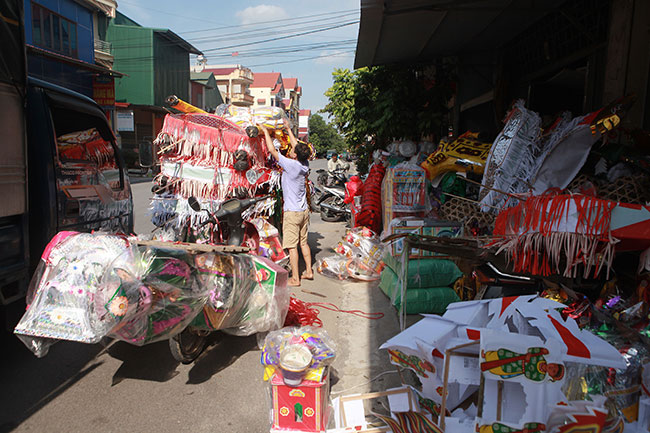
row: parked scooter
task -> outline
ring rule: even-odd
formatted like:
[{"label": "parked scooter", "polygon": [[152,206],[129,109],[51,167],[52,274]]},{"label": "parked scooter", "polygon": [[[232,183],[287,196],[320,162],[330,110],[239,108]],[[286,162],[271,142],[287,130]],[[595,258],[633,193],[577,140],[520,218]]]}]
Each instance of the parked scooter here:
[{"label": "parked scooter", "polygon": [[346,173],[347,169],[340,168],[336,170],[331,172],[321,169],[317,170],[318,175],[317,178],[317,182],[319,186],[324,187],[328,186],[331,187],[343,187],[348,180]]},{"label": "parked scooter", "polygon": [[351,218],[351,211],[348,205],[344,201],[345,195],[345,191],[344,187],[330,187],[324,186],[320,197],[317,203],[317,206],[320,211],[321,219],[327,222],[334,222]]},{"label": "parked scooter", "polygon": [[[226,245],[246,247],[253,251],[257,251],[259,244],[259,236],[255,227],[243,219],[243,212],[257,203],[268,198],[269,197],[252,198],[240,200],[235,198],[223,202],[219,210],[213,214],[206,209],[202,209],[196,197],[188,197],[188,204],[196,212],[204,212],[208,213],[208,219],[202,224],[200,228],[210,225],[214,228],[218,227],[219,240],[212,243],[221,243]],[[193,362],[202,352],[206,345],[208,336],[212,331],[189,327],[169,340],[171,354],[176,360],[185,364]],[[192,230],[188,229],[184,233],[188,234],[184,241],[191,242],[195,240],[191,235]],[[211,228],[210,233],[217,232]]]}]

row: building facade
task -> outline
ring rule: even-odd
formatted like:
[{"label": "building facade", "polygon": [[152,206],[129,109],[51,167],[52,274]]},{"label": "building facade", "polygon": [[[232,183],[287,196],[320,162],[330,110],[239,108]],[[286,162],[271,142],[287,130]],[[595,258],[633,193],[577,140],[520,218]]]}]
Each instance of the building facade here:
[{"label": "building facade", "polygon": [[137,156],[137,150],[142,142],[150,142],[154,140],[161,128],[165,113],[165,99],[172,94],[189,102],[190,92],[190,77],[189,54],[202,54],[193,46],[168,29],[144,27],[119,12],[110,22],[107,29],[107,40],[111,43],[115,69],[122,70],[125,76],[117,80],[115,86],[115,95],[117,110],[117,132],[128,164],[133,166]]},{"label": "building facade", "polygon": [[190,104],[209,112],[214,112],[217,106],[224,103],[215,78],[213,72],[191,72]]},{"label": "building facade", "polygon": [[253,82],[253,74],[250,69],[239,65],[205,65],[205,66],[192,68],[196,72],[209,72],[213,73],[222,98],[224,102],[239,106],[252,106],[254,101],[250,89],[250,87]]},{"label": "building facade", "polygon": [[96,88],[102,88],[101,98],[95,98],[105,109],[110,120],[114,105],[113,92],[113,79],[122,75],[113,69],[110,55],[106,56],[106,62],[102,61],[102,55],[94,47],[106,45],[105,36],[100,30],[101,23],[105,23],[116,14],[116,2],[111,0],[24,0],[25,24],[25,41],[28,55],[27,59],[29,75],[75,91],[90,97],[96,97]]},{"label": "building facade", "polygon": [[296,127],[296,134],[298,131],[298,124],[300,108],[300,98],[302,93],[302,89],[298,84],[298,78],[283,78],[283,86],[285,90],[285,98],[283,101],[283,105],[288,117]]},{"label": "building facade", "polygon": [[311,116],[311,110],[305,109],[299,111],[298,134],[298,138],[303,141],[309,142],[309,120]]},{"label": "building facade", "polygon": [[281,73],[277,72],[273,72],[271,73],[254,73],[254,80],[250,87],[252,95],[254,99],[253,107],[268,106],[283,107],[283,100],[286,96]]}]

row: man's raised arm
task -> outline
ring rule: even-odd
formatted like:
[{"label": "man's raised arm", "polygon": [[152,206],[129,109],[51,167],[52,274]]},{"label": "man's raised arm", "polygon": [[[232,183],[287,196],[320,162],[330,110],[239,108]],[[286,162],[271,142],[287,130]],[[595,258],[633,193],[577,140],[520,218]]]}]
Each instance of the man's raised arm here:
[{"label": "man's raised arm", "polygon": [[259,126],[257,127],[263,131],[265,138],[266,145],[269,152],[275,159],[279,161],[279,155],[277,149],[276,149],[270,136],[270,134],[266,126],[260,124]]}]

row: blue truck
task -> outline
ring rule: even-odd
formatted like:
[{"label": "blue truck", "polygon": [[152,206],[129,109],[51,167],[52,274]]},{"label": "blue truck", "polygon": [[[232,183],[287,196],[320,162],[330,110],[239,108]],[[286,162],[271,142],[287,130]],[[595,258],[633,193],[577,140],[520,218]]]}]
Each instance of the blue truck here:
[{"label": "blue truck", "polygon": [[[114,135],[101,108],[90,98],[72,91],[40,80],[28,78],[24,38],[23,1],[11,0],[0,3],[0,78],[0,192],[2,196],[0,203],[0,318],[5,329],[11,329],[24,310],[24,301],[29,281],[48,242],[59,231],[84,231],[103,230],[115,232],[133,233],[133,204],[128,176]],[[84,142],[79,143],[80,152],[72,152],[70,142],[63,142],[63,137],[85,136],[93,138],[94,152],[101,145],[101,164],[91,151],[83,151]]]}]

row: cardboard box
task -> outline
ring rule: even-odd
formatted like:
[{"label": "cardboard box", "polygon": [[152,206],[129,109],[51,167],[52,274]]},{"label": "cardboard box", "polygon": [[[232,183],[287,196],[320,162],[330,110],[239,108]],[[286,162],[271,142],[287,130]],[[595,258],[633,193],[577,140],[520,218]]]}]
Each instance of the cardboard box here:
[{"label": "cardboard box", "polygon": [[329,374],[327,374],[322,382],[318,382],[303,380],[299,386],[295,387],[286,386],[280,374],[275,374],[271,381],[272,390],[273,420],[272,432],[276,431],[317,432],[325,432],[328,420],[329,384]]},{"label": "cardboard box", "polygon": [[387,170],[386,175],[382,183],[383,223],[383,230],[388,231],[390,223],[394,218],[412,216],[423,217],[426,211],[426,174],[423,168],[416,165],[398,165]]}]

